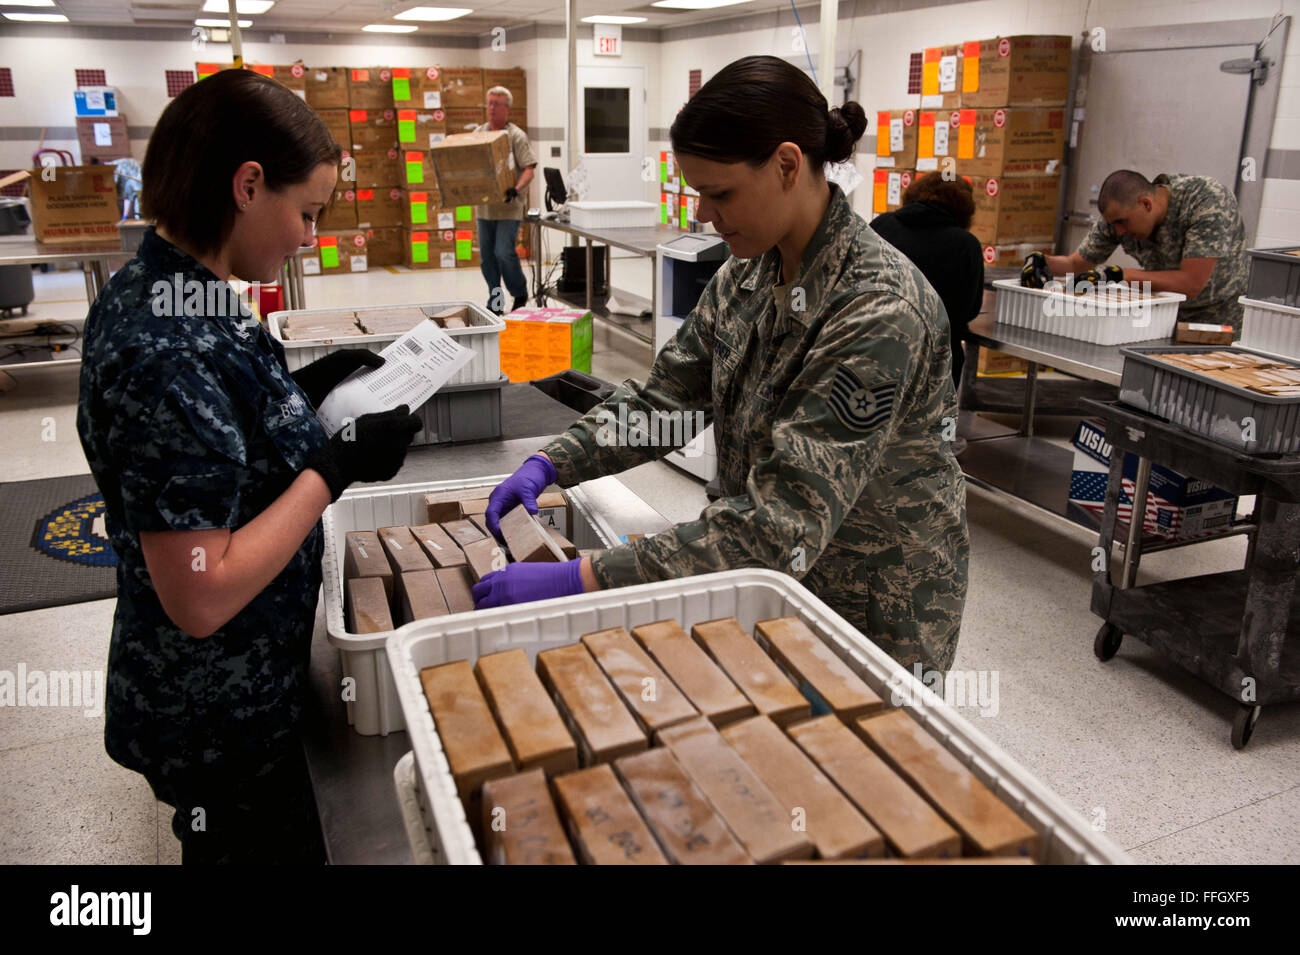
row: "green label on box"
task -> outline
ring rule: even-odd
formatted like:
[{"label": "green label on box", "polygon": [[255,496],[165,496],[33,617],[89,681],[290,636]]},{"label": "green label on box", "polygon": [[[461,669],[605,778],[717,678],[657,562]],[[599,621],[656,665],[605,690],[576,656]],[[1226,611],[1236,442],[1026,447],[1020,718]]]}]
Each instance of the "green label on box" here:
[{"label": "green label on box", "polygon": [[667,182],[668,178],[667,169],[667,164],[666,160],[661,160],[660,164],[661,182]]},{"label": "green label on box", "polygon": [[423,175],[423,161],[407,161],[406,164],[408,184],[420,184],[424,182]]},{"label": "green label on box", "polygon": [[410,99],[410,86],[408,78],[404,78],[394,77],[392,81],[393,93],[394,100],[400,102]]},{"label": "green label on box", "polygon": [[683,202],[680,206],[680,227],[684,229],[689,228],[689,225],[686,205]]},{"label": "green label on box", "polygon": [[455,243],[457,259],[468,260],[472,258],[472,239],[456,239]]},{"label": "green label on box", "polygon": [[428,249],[428,242],[423,242],[413,241],[411,245],[412,257],[413,262],[420,263],[428,262],[429,258]]},{"label": "green label on box", "polygon": [[455,217],[456,221],[471,221],[473,217],[473,206],[465,205],[455,207]]},{"label": "green label on box", "polygon": [[413,224],[428,224],[428,217],[427,206],[424,202],[412,200],[410,208],[410,216]]},{"label": "green label on box", "polygon": [[583,317],[572,324],[571,341],[571,368],[590,374],[593,348],[593,319],[591,313],[587,312]]},{"label": "green label on box", "polygon": [[669,220],[669,203],[666,201],[662,201],[660,212],[662,224],[667,224]]},{"label": "green label on box", "polygon": [[321,246],[320,251],[321,264],[323,268],[335,268],[339,267],[339,251],[337,246]]},{"label": "green label on box", "polygon": [[398,124],[399,141],[403,143],[413,142],[415,139],[415,122],[411,120],[401,120]]}]

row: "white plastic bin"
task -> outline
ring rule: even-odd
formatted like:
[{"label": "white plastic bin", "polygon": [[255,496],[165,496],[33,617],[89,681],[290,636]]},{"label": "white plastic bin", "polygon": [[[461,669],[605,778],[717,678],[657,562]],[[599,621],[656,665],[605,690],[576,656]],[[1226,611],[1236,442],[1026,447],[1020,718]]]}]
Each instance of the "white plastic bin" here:
[{"label": "white plastic bin", "polygon": [[589,229],[608,228],[630,228],[654,226],[658,222],[659,210],[658,204],[641,201],[593,201],[575,200],[569,202],[570,224],[576,227]]},{"label": "white plastic bin", "polygon": [[1125,853],[972,725],[793,578],[774,571],[746,569],[654,583],[413,623],[392,634],[386,650],[405,717],[419,775],[419,800],[433,838],[432,854],[440,864],[482,864],[418,676],[427,667],[508,649],[525,649],[534,663],[539,651],[576,642],[585,633],[617,626],[628,627],[673,618],[686,629],[701,621],[734,615],[750,631],[758,620],[790,615],[801,619],[886,701],[896,691],[919,723],[1039,833],[1038,863],[1129,863]]},{"label": "white plastic bin", "polygon": [[1242,297],[1238,300],[1244,306],[1241,338],[1239,344],[1250,349],[1292,359],[1300,359],[1300,308]]},{"label": "white plastic bin", "polygon": [[[485,498],[508,474],[466,480],[368,487],[347,490],[323,515],[324,544],[323,579],[328,640],[339,649],[344,677],[353,679],[355,700],[346,701],[348,720],[359,735],[384,735],[407,728],[385,652],[386,639],[422,622],[409,623],[393,631],[361,635],[348,633],[343,604],[344,534],[354,530],[374,530],[383,526],[425,524],[424,494],[435,491],[481,488]],[[571,509],[572,541],[579,549],[612,547],[620,543],[594,515],[581,486],[565,490]],[[487,611],[472,611],[440,618],[447,621],[475,617]]]},{"label": "white plastic bin", "polygon": [[399,807],[412,851],[413,863],[421,865],[434,864],[436,860],[433,850],[431,824],[420,789],[418,773],[412,752],[407,752],[394,766],[394,783]]},{"label": "white plastic bin", "polygon": [[1104,291],[1096,295],[1076,296],[1061,289],[1034,289],[1022,287],[1016,279],[1006,279],[993,282],[996,292],[996,320],[998,324],[1019,327],[1101,345],[1113,345],[1172,338],[1177,320],[1177,306],[1186,299],[1183,294],[1163,292],[1123,301]]},{"label": "white plastic bin", "polygon": [[414,303],[402,305],[355,307],[333,307],[271,312],[267,317],[269,331],[285,348],[287,368],[292,372],[334,351],[345,348],[367,349],[377,353],[401,336],[396,334],[350,336],[329,340],[286,341],[281,331],[285,320],[293,316],[351,311],[361,314],[369,312],[380,313],[400,308],[420,308],[430,314],[452,307],[467,307],[471,322],[468,328],[445,330],[458,344],[473,351],[475,356],[448,381],[448,385],[494,383],[500,378],[500,360],[499,337],[505,326],[504,319],[473,303],[464,300],[437,303]]}]

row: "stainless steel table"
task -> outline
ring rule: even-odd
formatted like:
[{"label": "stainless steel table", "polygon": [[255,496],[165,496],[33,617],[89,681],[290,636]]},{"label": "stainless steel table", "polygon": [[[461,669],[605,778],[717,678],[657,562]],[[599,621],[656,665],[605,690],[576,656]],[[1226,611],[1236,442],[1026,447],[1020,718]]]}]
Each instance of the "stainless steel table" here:
[{"label": "stainless steel table", "polygon": [[109,246],[101,244],[91,245],[50,245],[36,242],[31,236],[0,236],[0,266],[69,263],[80,263],[84,274],[88,303],[92,304],[108,279],[110,262],[123,263],[133,255],[121,249],[119,243]]},{"label": "stainless steel table", "polygon": [[[593,241],[648,257],[651,263],[651,291],[650,310],[652,318],[657,314],[659,277],[658,279],[657,246],[667,239],[684,234],[679,230],[663,225],[629,228],[586,229],[553,219],[539,218],[532,221],[536,238],[534,245],[534,263],[540,263],[541,229],[548,228],[583,239],[586,247],[586,309],[591,310],[593,306]],[[610,322],[638,338],[652,344],[652,338],[621,323]],[[606,279],[612,289],[612,278],[607,274]]]}]

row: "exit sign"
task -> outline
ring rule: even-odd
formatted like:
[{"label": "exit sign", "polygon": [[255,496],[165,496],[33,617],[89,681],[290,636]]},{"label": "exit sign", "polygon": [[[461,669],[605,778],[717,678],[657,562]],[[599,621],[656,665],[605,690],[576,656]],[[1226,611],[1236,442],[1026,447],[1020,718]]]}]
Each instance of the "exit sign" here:
[{"label": "exit sign", "polygon": [[594,47],[593,51],[595,55],[621,56],[622,24],[593,24],[594,30]]}]

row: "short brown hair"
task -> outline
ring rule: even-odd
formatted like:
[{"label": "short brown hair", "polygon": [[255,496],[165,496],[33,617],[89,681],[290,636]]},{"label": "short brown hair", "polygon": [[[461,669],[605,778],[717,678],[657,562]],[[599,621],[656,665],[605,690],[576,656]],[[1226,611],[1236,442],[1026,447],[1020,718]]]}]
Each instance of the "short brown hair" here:
[{"label": "short brown hair", "polygon": [[271,78],[243,69],[228,69],[195,83],[172,100],[158,120],[148,144],[142,170],[141,211],[194,253],[216,252],[234,228],[235,205],[230,186],[233,174],[245,161],[260,163],[269,190],[277,191],[306,181],[320,163],[338,163],[342,152],[323,123],[295,93]]},{"label": "short brown hair", "polygon": [[901,198],[903,204],[919,201],[927,201],[944,207],[954,216],[959,226],[964,229],[969,229],[974,213],[973,189],[970,183],[961,177],[946,180],[940,172],[932,172],[914,179]]}]

